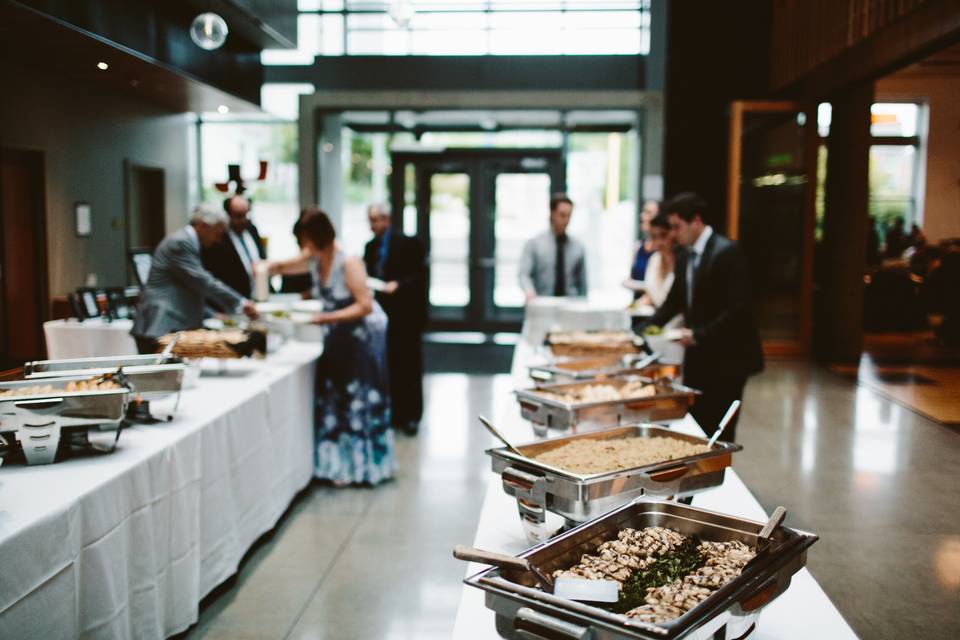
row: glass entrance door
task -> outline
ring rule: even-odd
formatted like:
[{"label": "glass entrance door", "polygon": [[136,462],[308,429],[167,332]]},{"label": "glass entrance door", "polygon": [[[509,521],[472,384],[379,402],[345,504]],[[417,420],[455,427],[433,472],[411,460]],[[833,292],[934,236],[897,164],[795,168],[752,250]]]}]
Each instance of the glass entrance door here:
[{"label": "glass entrance door", "polygon": [[[392,181],[393,210],[403,215],[416,215],[416,232],[426,245],[430,256],[429,283],[430,321],[434,329],[515,330],[522,324],[524,299],[518,283],[518,268],[524,242],[547,227],[550,193],[563,190],[562,156],[558,150],[547,149],[529,150],[472,149],[468,150],[447,150],[439,153],[417,152],[393,153],[393,169],[398,178]],[[404,204],[415,203],[415,208],[404,211]],[[398,220],[406,229],[414,226]]]}]

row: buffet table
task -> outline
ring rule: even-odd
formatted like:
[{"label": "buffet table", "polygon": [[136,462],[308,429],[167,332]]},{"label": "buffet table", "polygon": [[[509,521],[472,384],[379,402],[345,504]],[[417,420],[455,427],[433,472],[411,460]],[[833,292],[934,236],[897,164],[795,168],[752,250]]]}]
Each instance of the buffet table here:
[{"label": "buffet table", "polygon": [[135,341],[130,334],[133,324],[131,320],[116,320],[108,322],[98,317],[80,322],[74,319],[48,321],[44,323],[44,332],[48,359],[63,359],[130,355],[138,353]]},{"label": "buffet table", "polygon": [[[295,495],[311,480],[313,468],[313,369],[322,346],[290,342],[264,360],[228,360],[216,375],[201,377],[196,388],[184,390],[173,422],[124,429],[115,452],[71,459],[51,465],[29,467],[8,464],[0,468],[0,638],[73,638],[80,637],[163,638],[183,631],[197,620],[199,601],[235,572],[242,557],[259,536],[272,529]],[[175,398],[152,403],[154,415],[172,412]]]},{"label": "buffet table", "polygon": [[[763,611],[756,631],[750,636],[751,640],[828,638],[832,640],[857,637],[808,571],[804,568],[794,577],[790,588]],[[474,544],[477,548],[514,555],[531,547],[522,531],[516,500],[504,493],[500,476],[491,472]],[[732,468],[727,470],[723,486],[694,496],[693,506],[760,521],[769,517]],[[481,590],[464,585],[452,638],[466,640],[500,638],[495,629],[495,615],[484,604],[484,594]],[[535,440],[531,426],[520,418],[518,407],[513,403],[505,403],[495,417],[495,424],[513,443],[520,444]],[[540,363],[545,357],[524,341],[520,341],[515,350],[512,374],[517,388],[532,386],[526,366]],[[703,431],[688,414],[684,419],[671,425],[674,429],[703,437]],[[466,577],[484,570],[485,566],[472,563],[467,566]],[[561,518],[548,513],[548,523],[562,524]],[[714,626],[723,625],[723,614]],[[501,445],[491,438],[490,447]],[[817,553],[816,544],[809,553]],[[551,430],[550,436],[562,435]]]}]

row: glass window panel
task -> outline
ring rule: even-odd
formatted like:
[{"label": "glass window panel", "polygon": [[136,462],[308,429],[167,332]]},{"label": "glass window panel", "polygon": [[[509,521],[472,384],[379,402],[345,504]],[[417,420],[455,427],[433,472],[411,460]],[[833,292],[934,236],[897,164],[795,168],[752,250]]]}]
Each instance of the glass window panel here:
[{"label": "glass window panel", "polygon": [[382,30],[397,29],[396,25],[393,21],[387,14],[379,13],[373,14],[349,14],[347,17],[347,28],[350,30]]},{"label": "glass window panel", "polygon": [[490,27],[495,30],[526,30],[537,31],[543,29],[560,29],[564,22],[564,14],[557,12],[496,12],[491,14]]},{"label": "glass window panel", "polygon": [[877,103],[872,105],[871,112],[871,134],[875,136],[913,136],[918,135],[918,125],[919,105],[911,103]]},{"label": "glass window panel", "polygon": [[641,24],[641,16],[640,12],[606,11],[591,12],[586,11],[562,13],[564,26],[573,29],[587,29],[591,28],[602,29],[610,29],[639,28]]},{"label": "glass window panel", "polygon": [[344,54],[344,19],[342,15],[323,15],[321,25],[321,38],[320,45],[322,55],[329,55],[331,56]]},{"label": "glass window panel", "polygon": [[319,10],[323,8],[323,4],[322,0],[297,0],[297,7],[298,11],[315,11]]},{"label": "glass window panel", "polygon": [[315,90],[314,85],[307,83],[264,83],[261,88],[261,107],[267,112],[278,117],[295,121],[299,115],[299,96],[303,94],[312,94]]},{"label": "glass window panel", "polygon": [[268,258],[281,259],[293,256],[299,251],[291,230],[299,215],[298,192],[298,132],[296,123],[255,123],[218,122],[201,124],[201,168],[204,187],[202,196],[204,200],[220,202],[224,195],[212,186],[227,179],[227,164],[240,164],[242,177],[250,178],[258,175],[260,159],[269,162],[267,178],[261,182],[248,182],[248,194],[253,201],[250,217],[265,240]]},{"label": "glass window panel", "polygon": [[482,30],[467,31],[463,30],[437,31],[417,31],[412,32],[412,47],[411,52],[415,55],[482,55],[487,53],[487,33]]},{"label": "glass window panel", "polygon": [[519,173],[515,174],[500,174],[496,177],[495,192],[495,267],[494,303],[497,307],[521,307],[524,303],[524,296],[518,284],[518,271],[521,252],[526,241],[545,229],[549,207],[551,182],[548,174]]},{"label": "glass window panel", "polygon": [[563,39],[563,53],[583,55],[600,55],[604,54],[615,55],[635,55],[641,53],[641,46],[640,31],[633,29],[599,29],[581,30],[572,29],[564,31]]},{"label": "glass window panel", "polygon": [[470,223],[469,194],[470,180],[467,174],[433,174],[430,181],[431,194],[430,207],[430,286],[429,297],[431,305],[462,307],[470,302],[469,277],[469,237]]},{"label": "glass window panel", "polygon": [[559,54],[563,53],[565,33],[558,28],[553,30],[540,30],[536,31],[524,30],[503,30],[490,32],[490,53],[497,55],[540,55]]},{"label": "glass window panel", "polygon": [[340,11],[344,9],[344,0],[323,0],[323,9],[326,11]]},{"label": "glass window panel", "polygon": [[296,49],[264,49],[261,53],[261,62],[265,65],[308,65],[313,64],[314,58],[320,51],[320,16],[316,14],[302,14],[297,17],[297,37],[298,45]]},{"label": "glass window panel", "polygon": [[347,38],[347,45],[349,54],[354,55],[404,55],[410,53],[410,37],[407,31],[394,30],[385,31],[369,31],[349,32]]},{"label": "glass window panel", "polygon": [[485,13],[462,12],[446,12],[442,13],[419,13],[411,23],[412,28],[419,31],[448,30],[470,30],[483,29],[487,23],[487,17]]},{"label": "glass window panel", "polygon": [[912,197],[914,180],[914,170],[916,163],[916,149],[912,146],[907,145],[897,146],[876,145],[871,147],[870,154],[870,186],[871,196],[888,196],[893,195],[905,197]]}]

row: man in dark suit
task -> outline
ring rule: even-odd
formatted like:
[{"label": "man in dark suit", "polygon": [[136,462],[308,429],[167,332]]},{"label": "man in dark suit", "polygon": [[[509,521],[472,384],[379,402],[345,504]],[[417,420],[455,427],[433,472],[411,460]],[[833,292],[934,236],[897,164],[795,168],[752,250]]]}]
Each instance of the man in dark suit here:
[{"label": "man in dark suit", "polygon": [[[738,245],[715,232],[705,221],[706,202],[695,193],[680,193],[664,206],[679,244],[686,248],[676,262],[674,283],[665,301],[647,324],[661,326],[680,313],[684,313],[686,325],[679,340],[686,348],[683,366],[684,383],[703,392],[690,412],[708,435],[712,434],[731,402],[742,398],[746,378],[764,369],[764,359],[757,329],[753,318],[749,276],[746,260]],[[734,441],[736,424],[734,420],[722,436],[724,440]]]},{"label": "man in dark suit", "polygon": [[376,293],[376,298],[388,316],[387,351],[390,380],[393,424],[396,429],[401,429],[412,435],[416,434],[423,410],[422,373],[422,335],[427,319],[426,258],[424,246],[419,239],[407,236],[392,228],[390,210],[384,205],[371,205],[368,210],[368,218],[374,237],[365,247],[364,259],[368,274],[385,282],[384,289]]},{"label": "man in dark suit", "polygon": [[228,228],[221,241],[209,248],[205,248],[202,255],[204,266],[216,277],[246,298],[251,298],[253,294],[253,266],[255,262],[266,259],[263,243],[256,228],[249,220],[250,202],[241,195],[234,195],[224,199],[223,206],[229,218]]}]

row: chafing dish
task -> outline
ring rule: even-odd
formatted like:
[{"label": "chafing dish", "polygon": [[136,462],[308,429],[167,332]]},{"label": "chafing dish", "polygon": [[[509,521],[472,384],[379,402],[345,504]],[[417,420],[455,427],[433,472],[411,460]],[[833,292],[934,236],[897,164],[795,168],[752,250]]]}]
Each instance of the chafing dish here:
[{"label": "chafing dish", "polygon": [[[675,382],[645,378],[640,376],[625,375],[607,378],[598,378],[572,383],[540,386],[536,388],[515,391],[522,417],[531,421],[537,434],[544,435],[547,428],[561,429],[588,430],[639,422],[651,422],[678,419],[686,414],[699,392]],[[591,385],[602,384],[619,388],[638,381],[644,381],[655,385],[655,394],[651,396],[576,403],[565,402],[551,395],[578,392]]]},{"label": "chafing dish", "polygon": [[516,498],[524,531],[531,540],[543,539],[546,533],[541,530],[547,510],[562,515],[569,525],[587,521],[643,495],[659,497],[685,497],[723,484],[726,468],[732,464],[732,454],[743,449],[741,445],[717,441],[709,451],[695,455],[623,470],[584,475],[568,471],[534,460],[536,456],[579,439],[604,440],[622,438],[641,438],[660,437],[707,445],[708,439],[679,433],[662,426],[647,424],[637,424],[607,430],[555,438],[517,446],[521,456],[504,447],[487,450],[491,458],[492,470],[501,475],[504,492]]},{"label": "chafing dish", "polygon": [[180,392],[187,366],[181,358],[170,356],[147,355],[51,360],[29,362],[24,365],[23,374],[25,379],[35,380],[68,376],[97,376],[121,371],[133,393],[146,400],[155,400]]},{"label": "chafing dish", "polygon": [[[817,535],[780,526],[771,537],[769,551],[746,566],[741,574],[715,591],[696,607],[670,622],[655,625],[638,621],[588,604],[559,598],[540,590],[530,573],[492,568],[467,578],[464,583],[486,591],[486,606],[496,613],[496,628],[501,637],[510,639],[549,638],[591,640],[615,640],[699,638],[743,638],[753,630],[763,608],[787,590],[794,575],[806,565],[807,550],[819,539]],[[694,534],[705,540],[718,541],[738,540],[755,547],[764,524],[676,503],[638,500],[519,554],[547,573],[574,565],[584,553],[592,553],[602,541],[613,539],[623,528],[668,527],[686,535]]]},{"label": "chafing dish", "polygon": [[[7,434],[7,442],[16,441],[22,449],[28,465],[53,463],[59,448],[68,445],[88,446],[101,451],[112,451],[119,436],[120,425],[126,413],[130,392],[129,387],[80,391],[65,391],[68,382],[89,380],[90,375],[44,380],[54,389],[33,395],[0,395],[0,433]],[[9,391],[38,386],[37,380],[0,383],[0,392]]]},{"label": "chafing dish", "polygon": [[581,381],[589,379],[625,375],[638,375],[655,379],[668,378],[673,379],[679,376],[681,366],[674,364],[660,364],[655,361],[659,354],[650,355],[640,354],[631,354],[624,356],[615,355],[580,357],[558,358],[549,363],[529,367],[529,376],[538,384],[556,384]]},{"label": "chafing dish", "polygon": [[564,331],[547,333],[544,342],[554,356],[584,357],[588,356],[611,355],[618,356],[643,352],[644,339],[630,331],[619,331],[597,330],[595,331]]}]

